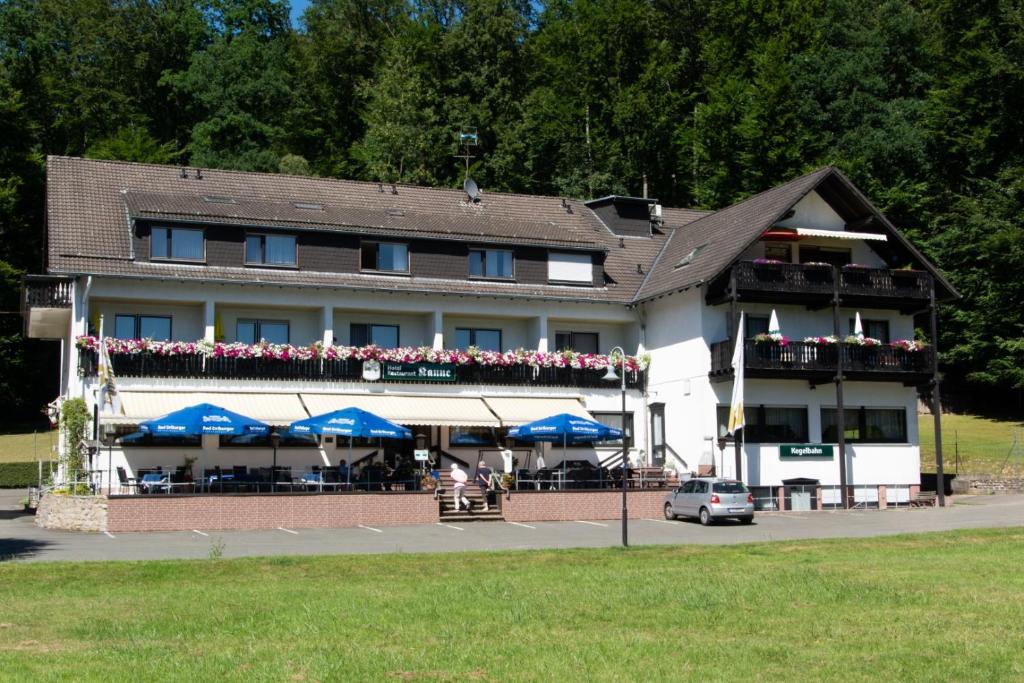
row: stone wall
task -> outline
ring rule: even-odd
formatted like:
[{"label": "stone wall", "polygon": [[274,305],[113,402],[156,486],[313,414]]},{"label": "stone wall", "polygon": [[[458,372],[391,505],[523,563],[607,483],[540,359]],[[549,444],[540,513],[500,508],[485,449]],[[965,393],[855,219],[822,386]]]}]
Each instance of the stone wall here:
[{"label": "stone wall", "polygon": [[432,495],[425,493],[382,492],[378,493],[351,493],[332,495],[312,494],[156,495],[111,496],[109,502],[107,531],[115,532],[195,530],[220,530],[298,528],[330,528],[435,523],[439,521],[439,505]]},{"label": "stone wall", "polygon": [[953,492],[959,494],[987,494],[1010,493],[1024,493],[1024,479],[1004,477],[959,475],[952,482]]},{"label": "stone wall", "polygon": [[34,521],[39,527],[77,531],[98,532],[107,531],[108,517],[108,502],[105,496],[76,496],[47,493],[40,498]]},{"label": "stone wall", "polygon": [[[595,491],[571,491],[524,491],[512,492],[510,499],[501,498],[501,508],[505,520],[519,522],[621,519],[621,490]],[[627,511],[629,519],[662,518],[664,499],[668,489],[647,490],[630,490],[628,494]]]}]

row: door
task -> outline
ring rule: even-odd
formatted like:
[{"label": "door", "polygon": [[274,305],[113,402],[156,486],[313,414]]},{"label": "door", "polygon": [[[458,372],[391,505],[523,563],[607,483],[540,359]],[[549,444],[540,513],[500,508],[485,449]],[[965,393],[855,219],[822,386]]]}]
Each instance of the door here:
[{"label": "door", "polygon": [[673,511],[677,514],[683,515],[688,514],[686,511],[686,499],[688,495],[692,495],[693,489],[696,481],[690,480],[683,483],[683,485],[677,489],[672,502]]},{"label": "door", "polygon": [[657,467],[663,467],[666,459],[664,409],[664,403],[654,403],[650,405],[651,427],[650,437],[651,449],[651,465]]},{"label": "door", "polygon": [[705,481],[696,481],[694,488],[693,493],[688,495],[686,503],[687,507],[687,514],[695,516],[699,514],[699,510],[708,501],[709,493],[709,482]]}]

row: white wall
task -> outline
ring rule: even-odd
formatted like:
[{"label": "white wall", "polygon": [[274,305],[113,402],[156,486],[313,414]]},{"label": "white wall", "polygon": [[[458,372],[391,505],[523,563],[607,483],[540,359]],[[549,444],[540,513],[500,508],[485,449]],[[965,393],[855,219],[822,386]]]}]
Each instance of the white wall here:
[{"label": "white wall", "polygon": [[223,327],[224,341],[233,342],[237,340],[236,334],[237,330],[236,326],[238,319],[257,319],[261,320],[288,321],[289,327],[290,343],[294,345],[308,345],[323,338],[319,310],[305,310],[293,308],[255,307],[247,307],[226,304],[216,306]]},{"label": "white wall", "polygon": [[776,224],[783,227],[840,230],[845,229],[845,222],[816,191],[812,191],[801,200],[793,208],[795,215]]},{"label": "white wall", "polygon": [[166,316],[171,316],[171,340],[192,341],[202,339],[204,335],[202,304],[177,304],[132,300],[102,300],[92,299],[90,308],[93,312],[98,308],[104,323],[104,335],[114,336],[115,316],[119,314],[144,314]]},{"label": "white wall", "polygon": [[421,315],[381,311],[375,312],[334,309],[334,336],[338,345],[351,345],[351,323],[357,323],[391,325],[399,325],[399,345],[416,347],[423,346],[429,346],[433,343],[432,332],[432,317],[427,314]]}]

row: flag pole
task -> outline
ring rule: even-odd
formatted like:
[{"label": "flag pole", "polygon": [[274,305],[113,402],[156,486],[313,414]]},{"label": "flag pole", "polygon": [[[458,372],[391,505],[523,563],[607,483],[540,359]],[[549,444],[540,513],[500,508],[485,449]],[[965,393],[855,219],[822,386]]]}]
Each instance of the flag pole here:
[{"label": "flag pole", "polygon": [[[741,311],[735,342],[732,364],[734,372],[734,379],[729,418],[728,433],[734,434],[735,460],[735,478],[743,482],[742,471],[742,435],[745,425],[744,398],[744,370],[745,366],[744,351],[744,312]],[[723,475],[724,473],[724,456],[723,458]]]}]

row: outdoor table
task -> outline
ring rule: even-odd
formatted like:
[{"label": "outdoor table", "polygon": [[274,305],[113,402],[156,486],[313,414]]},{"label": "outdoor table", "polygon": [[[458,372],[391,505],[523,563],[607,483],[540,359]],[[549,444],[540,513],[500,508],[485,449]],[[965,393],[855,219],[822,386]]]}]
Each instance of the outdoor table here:
[{"label": "outdoor table", "polygon": [[152,493],[159,488],[164,488],[165,491],[169,490],[168,475],[161,473],[151,472],[145,474],[140,482],[139,487],[147,493]]}]

